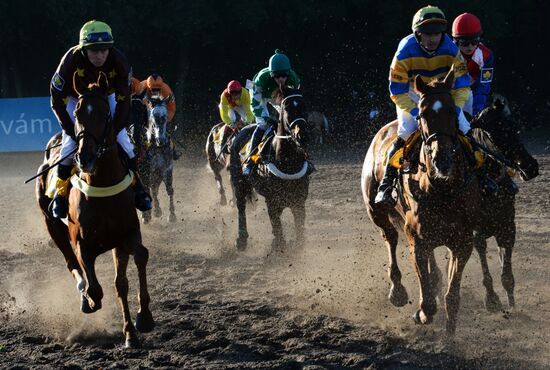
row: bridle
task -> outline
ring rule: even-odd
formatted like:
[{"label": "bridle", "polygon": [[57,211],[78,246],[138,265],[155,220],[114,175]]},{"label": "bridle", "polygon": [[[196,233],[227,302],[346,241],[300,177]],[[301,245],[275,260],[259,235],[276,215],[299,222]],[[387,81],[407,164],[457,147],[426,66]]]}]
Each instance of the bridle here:
[{"label": "bridle", "polygon": [[[79,131],[76,137],[76,142],[78,143],[86,136],[90,137],[93,140],[97,147],[95,154],[96,158],[99,159],[105,154],[109,152],[113,146],[107,143],[107,136],[112,128],[112,119],[110,109],[108,109],[105,118],[105,124],[103,132],[101,137],[97,138],[92,134],[84,128],[83,130]],[[95,98],[100,100],[106,104],[109,108],[109,102],[106,96],[104,95],[92,92],[88,92],[83,94],[78,97],[78,105],[79,109],[82,109],[82,103],[84,99],[89,98]]]},{"label": "bridle", "polygon": [[298,123],[299,122],[305,122],[307,125],[307,120],[303,117],[299,117],[290,122],[283,118],[283,113],[285,105],[291,98],[294,99],[299,98],[303,99],[303,94],[291,94],[283,99],[281,102],[281,109],[279,117],[279,121],[283,123],[285,129],[290,135],[275,135],[276,138],[281,139],[288,140],[292,140],[299,146],[301,146],[294,134],[293,130]]},{"label": "bridle", "polygon": [[[416,118],[420,127],[421,139],[426,149],[426,153],[431,161],[433,161],[431,143],[441,137],[448,137],[452,139],[453,145],[454,150],[458,144],[458,138],[457,134],[451,134],[443,132],[437,132],[433,133],[426,137],[426,135],[420,124],[422,120],[426,121],[425,115],[421,112]],[[451,97],[451,92],[434,92],[430,93],[422,94],[419,105],[426,96],[435,95],[447,94]],[[458,116],[455,115],[455,126],[458,126]]]}]

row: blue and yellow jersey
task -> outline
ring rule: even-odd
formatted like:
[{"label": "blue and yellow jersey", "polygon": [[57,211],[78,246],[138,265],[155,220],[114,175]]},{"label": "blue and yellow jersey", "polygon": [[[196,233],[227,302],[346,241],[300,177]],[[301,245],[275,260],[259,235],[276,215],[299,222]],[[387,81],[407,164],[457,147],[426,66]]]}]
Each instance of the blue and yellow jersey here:
[{"label": "blue and yellow jersey", "polygon": [[444,35],[441,44],[433,54],[429,54],[423,50],[413,33],[403,39],[399,44],[398,49],[393,59],[390,69],[389,83],[390,97],[397,107],[408,112],[415,108],[418,105],[408,95],[411,84],[416,75],[420,75],[426,83],[434,79],[441,79],[447,74],[452,66],[455,74],[455,80],[452,94],[456,105],[462,108],[467,100],[470,92],[470,81],[466,64],[458,48],[447,34]]}]

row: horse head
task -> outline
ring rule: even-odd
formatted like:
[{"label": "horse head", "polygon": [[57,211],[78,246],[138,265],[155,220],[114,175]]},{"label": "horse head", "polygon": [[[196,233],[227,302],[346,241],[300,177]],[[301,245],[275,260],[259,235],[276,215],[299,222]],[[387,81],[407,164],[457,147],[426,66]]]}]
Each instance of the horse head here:
[{"label": "horse head", "polygon": [[447,182],[462,179],[462,166],[458,165],[461,161],[456,157],[461,153],[459,149],[458,128],[458,121],[453,98],[451,92],[454,81],[454,72],[450,71],[443,81],[432,81],[427,84],[418,75],[415,79],[415,88],[420,94],[419,106],[420,112],[418,117],[422,140],[425,163],[428,169],[428,175],[433,174],[433,179]]},{"label": "horse head", "polygon": [[301,90],[282,86],[274,92],[275,104],[280,105],[279,114],[279,119],[277,133],[278,139],[290,139],[297,147],[301,151],[305,153],[309,130],[310,128],[307,119],[307,110]]},{"label": "horse head", "polygon": [[150,108],[149,110],[148,127],[146,133],[146,138],[149,145],[154,145],[158,147],[161,147],[167,144],[169,140],[167,132],[168,116],[167,102],[169,97],[162,99],[159,97],[153,97],[149,99]]},{"label": "horse head", "polygon": [[75,137],[78,144],[78,148],[75,159],[81,171],[85,173],[92,173],[96,170],[97,161],[116,144],[116,140],[111,115],[109,102],[107,97],[109,88],[107,77],[103,72],[99,73],[98,80],[94,83],[86,85],[75,72],[73,76],[73,85],[75,90],[79,96],[75,111]]},{"label": "horse head", "polygon": [[506,111],[506,104],[496,97],[491,105],[478,114],[472,121],[472,128],[479,128],[483,130],[489,139],[489,144],[501,152],[504,157],[516,164],[519,168],[519,172],[522,179],[527,181],[539,175],[539,170],[538,162],[529,153],[519,138],[520,129],[517,124]]}]

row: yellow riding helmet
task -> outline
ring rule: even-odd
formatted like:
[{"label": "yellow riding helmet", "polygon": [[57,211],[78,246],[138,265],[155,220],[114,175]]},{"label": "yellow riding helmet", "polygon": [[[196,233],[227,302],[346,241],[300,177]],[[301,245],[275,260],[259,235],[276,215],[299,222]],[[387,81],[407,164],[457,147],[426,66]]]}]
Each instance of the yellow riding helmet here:
[{"label": "yellow riding helmet", "polygon": [[79,43],[80,47],[84,48],[97,49],[106,49],[112,47],[114,43],[112,32],[110,26],[103,22],[95,20],[91,20],[84,24],[80,31],[79,38]]},{"label": "yellow riding helmet", "polygon": [[422,8],[417,11],[413,18],[412,25],[412,29],[414,32],[427,33],[442,33],[446,31],[447,21],[445,15],[441,9],[435,6],[428,5],[428,6]]}]

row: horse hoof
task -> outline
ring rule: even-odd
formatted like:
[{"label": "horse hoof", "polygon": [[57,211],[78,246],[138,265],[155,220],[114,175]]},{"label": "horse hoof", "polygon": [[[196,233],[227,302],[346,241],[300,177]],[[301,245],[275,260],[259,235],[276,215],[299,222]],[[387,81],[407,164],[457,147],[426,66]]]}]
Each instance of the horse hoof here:
[{"label": "horse hoof", "polygon": [[149,310],[148,312],[138,312],[137,316],[136,317],[135,325],[136,329],[142,333],[146,333],[150,332],[154,329],[155,325],[154,318],[153,320],[152,314]]},{"label": "horse hoof", "polygon": [[127,338],[125,342],[125,348],[128,349],[136,349],[141,348],[141,343],[137,337],[135,338]]},{"label": "horse hoof", "polygon": [[432,322],[432,318],[431,316],[427,316],[422,310],[417,310],[413,317],[414,322],[419,325],[424,325],[429,324]]},{"label": "horse hoof", "polygon": [[495,313],[495,312],[499,312],[503,310],[503,307],[498,295],[494,294],[495,295],[487,295],[485,299],[485,306],[488,312]]},{"label": "horse hoof", "polygon": [[171,223],[173,223],[177,221],[176,217],[174,213],[171,213],[168,218],[168,221]]},{"label": "horse hoof", "polygon": [[408,303],[408,295],[406,289],[401,285],[392,285],[388,298],[393,305],[397,307],[402,307]]},{"label": "horse hoof", "polygon": [[159,209],[154,211],[154,215],[156,218],[160,218],[162,215],[162,211]]},{"label": "horse hoof", "polygon": [[94,312],[94,311],[90,306],[87,298],[85,298],[82,294],[81,301],[81,311],[86,314],[89,314]]},{"label": "horse hoof", "polygon": [[247,245],[247,239],[245,238],[237,238],[236,243],[235,241],[235,246],[237,250],[242,251],[246,249]]}]

